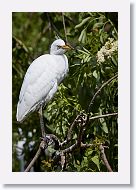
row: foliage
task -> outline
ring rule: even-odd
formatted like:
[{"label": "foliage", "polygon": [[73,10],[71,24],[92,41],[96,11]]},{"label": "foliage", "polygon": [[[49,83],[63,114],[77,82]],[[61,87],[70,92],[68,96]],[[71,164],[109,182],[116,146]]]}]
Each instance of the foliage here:
[{"label": "foliage", "polygon": [[[56,94],[46,107],[44,113],[44,118],[46,125],[46,133],[54,134],[62,141],[66,140],[68,130],[73,121],[80,112],[87,113],[89,104],[93,96],[99,87],[118,72],[118,53],[116,48],[108,57],[104,54],[104,62],[98,61],[98,57],[102,47],[106,47],[106,43],[112,39],[110,46],[106,50],[111,50],[115,42],[117,43],[118,35],[117,31],[118,21],[118,17],[117,13],[103,13],[95,12],[91,13],[64,13],[64,17],[65,21],[68,41],[76,49],[67,53],[69,62],[69,73],[68,75],[60,86]],[[16,109],[20,88],[26,71],[30,63],[37,57],[48,52],[50,44],[54,41],[55,37],[58,36],[65,39],[65,33],[62,18],[62,13],[57,13],[13,13],[13,60],[12,64],[13,102],[13,171],[21,171],[22,162],[24,162],[26,167],[33,157],[37,150],[40,140],[41,134],[39,120],[37,113],[34,113],[21,124],[16,123]],[[66,165],[64,171],[85,171],[94,172],[107,171],[107,170],[100,158],[100,152],[97,147],[101,143],[105,144],[110,148],[105,150],[107,158],[113,170],[114,171],[118,171],[118,130],[117,117],[107,117],[105,118],[97,119],[88,124],[83,136],[82,143],[92,143],[96,146],[85,149],[78,149],[66,155]],[[99,115],[116,112],[118,108],[118,83],[116,79],[106,86],[96,98],[91,111],[91,116]],[[50,145],[45,155],[42,155],[37,161],[34,166],[34,171],[61,171],[61,164],[54,164],[52,160],[52,156],[55,151],[54,146]],[[77,138],[79,131],[78,125],[73,130],[71,144],[74,143]]]}]

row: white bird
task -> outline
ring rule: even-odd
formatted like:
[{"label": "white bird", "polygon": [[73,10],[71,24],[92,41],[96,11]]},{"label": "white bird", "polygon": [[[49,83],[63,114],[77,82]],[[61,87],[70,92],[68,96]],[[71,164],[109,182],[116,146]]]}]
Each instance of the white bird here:
[{"label": "white bird", "polygon": [[47,104],[53,97],[57,90],[58,86],[64,78],[66,75],[69,69],[68,68],[68,60],[66,56],[65,54],[64,56],[65,51],[72,48],[70,46],[65,44],[65,42],[61,39],[56,39],[52,44],[50,50],[50,54],[46,54],[39,57],[32,62],[27,71],[25,75],[23,83],[21,89],[17,106],[17,111],[16,118],[18,122],[22,122],[31,112],[38,111],[42,114],[42,110],[43,106]]}]

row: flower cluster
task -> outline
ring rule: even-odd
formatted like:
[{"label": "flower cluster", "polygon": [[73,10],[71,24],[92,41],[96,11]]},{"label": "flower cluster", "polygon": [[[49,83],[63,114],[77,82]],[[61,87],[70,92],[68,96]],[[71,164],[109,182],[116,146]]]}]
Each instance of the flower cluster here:
[{"label": "flower cluster", "polygon": [[100,50],[99,52],[98,50],[97,57],[97,62],[99,63],[103,63],[105,61],[105,57],[107,57],[109,59],[112,55],[114,53],[118,51],[118,41],[114,41],[114,39],[112,38],[108,38],[108,40],[105,44]]}]

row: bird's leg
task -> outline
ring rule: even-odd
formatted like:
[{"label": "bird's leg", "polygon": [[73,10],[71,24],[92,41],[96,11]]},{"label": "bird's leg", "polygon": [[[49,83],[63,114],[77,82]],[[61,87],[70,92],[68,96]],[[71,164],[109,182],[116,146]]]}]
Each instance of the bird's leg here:
[{"label": "bird's leg", "polygon": [[41,104],[38,114],[39,112],[40,122],[41,130],[42,134],[42,138],[45,138],[46,135],[44,126],[43,115],[43,106]]},{"label": "bird's leg", "polygon": [[42,141],[40,147],[45,150],[48,146],[49,142],[53,143],[52,142],[52,140],[50,136],[48,135],[46,135],[44,126],[43,113],[43,107],[41,104],[39,111],[38,111],[40,119],[40,123],[42,136],[41,139]]}]

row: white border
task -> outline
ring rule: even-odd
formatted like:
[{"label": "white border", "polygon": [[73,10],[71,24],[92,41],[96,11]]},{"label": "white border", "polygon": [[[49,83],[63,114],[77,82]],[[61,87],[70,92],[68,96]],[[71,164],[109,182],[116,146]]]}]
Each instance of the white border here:
[{"label": "white border", "polygon": [[[6,0],[1,3],[0,18],[1,27],[0,28],[0,44],[1,48],[0,75],[0,85],[1,89],[0,96],[0,103],[1,107],[0,112],[0,181],[5,184],[129,184],[130,182],[130,51],[130,28],[129,24],[130,14],[130,7],[129,2],[124,1],[120,0],[117,1],[113,0],[96,0],[92,2],[89,0],[81,1],[83,0],[57,0],[57,4],[54,0],[44,1],[46,0],[25,0],[21,1],[15,0]],[[53,12],[55,11],[72,12],[96,12],[100,11],[105,12],[119,12],[119,128],[119,165],[118,172],[108,173],[109,172],[97,173],[87,173],[70,172],[72,173],[64,172],[65,173],[57,172],[44,172],[42,173],[38,172],[34,173],[12,172],[12,53],[11,49],[12,45],[12,12],[44,12],[47,11]]]}]

